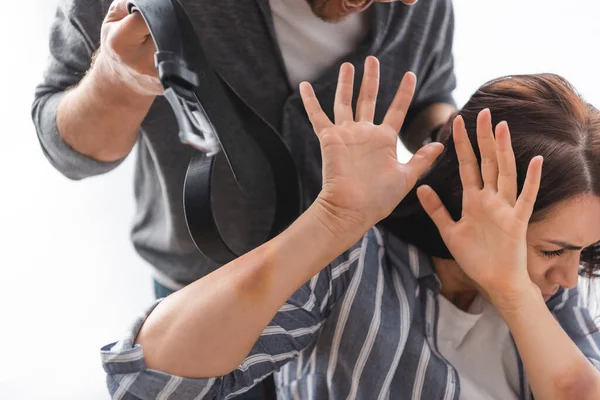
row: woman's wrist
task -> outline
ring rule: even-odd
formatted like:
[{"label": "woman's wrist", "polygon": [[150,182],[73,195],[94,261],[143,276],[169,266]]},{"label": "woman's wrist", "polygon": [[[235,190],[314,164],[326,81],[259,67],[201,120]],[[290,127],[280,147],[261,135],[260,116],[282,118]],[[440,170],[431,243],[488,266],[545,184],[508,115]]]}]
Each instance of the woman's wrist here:
[{"label": "woman's wrist", "polygon": [[516,316],[521,314],[530,307],[536,303],[545,304],[539,288],[531,281],[529,280],[521,285],[510,290],[506,290],[502,292],[488,292],[490,300],[500,314],[505,320],[514,318]]},{"label": "woman's wrist", "polygon": [[343,252],[358,241],[368,230],[373,224],[369,224],[364,217],[332,208],[328,203],[319,197],[309,208],[307,212],[314,221],[314,223],[319,224],[321,228],[328,232],[332,243],[337,248],[341,248]]}]

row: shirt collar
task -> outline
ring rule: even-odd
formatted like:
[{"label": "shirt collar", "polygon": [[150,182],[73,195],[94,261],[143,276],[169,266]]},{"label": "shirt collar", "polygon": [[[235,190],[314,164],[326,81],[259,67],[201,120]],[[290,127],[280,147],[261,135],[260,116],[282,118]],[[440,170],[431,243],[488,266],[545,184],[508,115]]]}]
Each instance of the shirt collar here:
[{"label": "shirt collar", "polygon": [[391,255],[392,263],[395,268],[409,268],[415,278],[419,280],[430,277],[439,281],[435,272],[431,257],[420,249],[411,244],[405,242],[385,230],[384,236],[384,240],[386,251]]}]

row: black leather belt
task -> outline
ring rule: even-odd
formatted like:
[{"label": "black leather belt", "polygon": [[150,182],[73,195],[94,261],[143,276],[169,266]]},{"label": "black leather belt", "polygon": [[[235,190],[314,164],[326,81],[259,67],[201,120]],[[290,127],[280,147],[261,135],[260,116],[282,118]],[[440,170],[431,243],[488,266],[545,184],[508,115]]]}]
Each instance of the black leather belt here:
[{"label": "black leather belt", "polygon": [[[222,77],[212,69],[202,49],[196,32],[182,7],[177,0],[128,0],[128,12],[140,12],[147,24],[157,47],[155,61],[159,77],[165,91],[165,96],[174,112],[179,128],[180,141],[199,150],[193,157],[188,167],[184,188],[184,209],[189,232],[198,249],[208,258],[220,264],[226,263],[280,233],[299,216],[302,210],[301,185],[294,161],[281,136],[248,105]],[[243,212],[252,213],[257,202],[264,202],[264,193],[269,190],[274,191],[274,197],[260,206],[273,209],[273,218],[265,222],[265,237],[256,243],[233,247],[230,239],[223,231],[223,226],[236,226],[227,212],[216,212],[220,201],[233,194],[219,191],[219,181],[225,179],[216,172],[226,170],[237,186],[240,206],[247,208]]]}]

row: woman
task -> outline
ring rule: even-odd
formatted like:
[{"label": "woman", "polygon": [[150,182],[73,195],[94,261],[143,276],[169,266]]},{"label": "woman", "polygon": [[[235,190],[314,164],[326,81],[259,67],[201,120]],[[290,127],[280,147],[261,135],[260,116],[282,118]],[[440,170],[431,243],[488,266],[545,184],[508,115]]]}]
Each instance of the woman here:
[{"label": "woman", "polygon": [[[449,126],[439,131],[448,146],[433,143],[423,147],[406,166],[396,161],[396,139],[415,87],[415,76],[407,72],[381,126],[372,124],[379,69],[376,58],[368,58],[355,117],[352,111],[353,67],[345,63],[340,70],[333,124],[321,109],[309,83],[301,84],[302,100],[322,146],[324,188],[316,201],[298,220],[276,238],[153,306],[133,327],[127,339],[104,347],[102,357],[112,398],[171,399],[230,398],[245,391],[277,369],[279,398],[426,399],[527,399],[585,399],[600,399],[600,334],[582,305],[575,286],[581,260],[589,274],[598,270],[596,243],[600,238],[600,114],[581,100],[565,81],[555,76],[516,77],[492,82],[482,87]],[[511,124],[513,141],[506,122],[497,123],[494,136],[491,113]],[[380,228],[370,228],[390,214],[404,198],[408,198]],[[423,210],[430,216],[439,232],[423,224]],[[414,190],[419,176],[427,171],[438,155],[442,154]]]}]

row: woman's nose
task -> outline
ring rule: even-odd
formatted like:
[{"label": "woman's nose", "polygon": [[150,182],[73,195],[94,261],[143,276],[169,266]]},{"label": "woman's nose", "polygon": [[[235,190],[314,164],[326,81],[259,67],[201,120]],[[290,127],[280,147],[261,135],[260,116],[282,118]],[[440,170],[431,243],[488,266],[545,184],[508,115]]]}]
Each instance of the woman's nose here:
[{"label": "woman's nose", "polygon": [[579,275],[579,261],[575,264],[571,265],[573,264],[559,266],[553,269],[550,276],[550,280],[553,285],[557,285],[567,289],[573,288],[577,286]]}]

